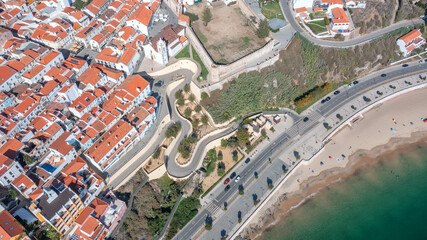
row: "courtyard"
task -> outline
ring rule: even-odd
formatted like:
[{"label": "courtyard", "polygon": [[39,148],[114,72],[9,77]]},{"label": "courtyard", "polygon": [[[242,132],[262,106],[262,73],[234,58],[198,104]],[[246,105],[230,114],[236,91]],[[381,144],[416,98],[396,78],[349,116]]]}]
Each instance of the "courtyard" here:
[{"label": "courtyard", "polygon": [[199,20],[192,22],[192,26],[196,34],[215,62],[221,64],[225,64],[230,63],[255,51],[266,44],[265,40],[257,37],[256,32],[256,28],[252,25],[251,20],[247,18],[242,14],[240,9],[237,4],[227,6],[222,2],[214,2],[212,7],[209,8],[212,14],[212,20],[205,26],[204,22],[202,21],[203,11],[206,7],[206,2],[204,1],[188,7],[188,12],[198,15]]}]

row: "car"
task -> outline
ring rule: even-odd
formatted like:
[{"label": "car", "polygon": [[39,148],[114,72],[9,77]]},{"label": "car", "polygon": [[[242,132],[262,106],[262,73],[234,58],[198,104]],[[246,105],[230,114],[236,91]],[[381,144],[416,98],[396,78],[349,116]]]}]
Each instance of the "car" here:
[{"label": "car", "polygon": [[224,181],[224,185],[227,185],[230,181],[230,179],[228,178]]},{"label": "car", "polygon": [[427,62],[427,59],[424,59],[424,62]]},{"label": "car", "polygon": [[420,65],[421,63],[425,63],[424,62],[423,60],[419,60]]},{"label": "car", "polygon": [[354,86],[355,85],[359,83],[358,81],[353,81]]},{"label": "car", "polygon": [[351,83],[347,85],[349,86],[347,87],[351,87],[355,84]]},{"label": "car", "polygon": [[329,101],[331,98],[329,96],[324,99],[327,101]]},{"label": "car", "polygon": [[402,67],[408,67],[408,64],[403,64]]},{"label": "car", "polygon": [[247,158],[245,161],[246,164],[250,162],[250,158]]},{"label": "car", "polygon": [[334,95],[337,95],[341,92],[338,90],[334,92]]},{"label": "car", "polygon": [[227,191],[232,187],[229,185],[227,185],[224,190]]},{"label": "car", "polygon": [[381,74],[381,77],[386,77],[388,75],[384,74]]},{"label": "car", "polygon": [[232,179],[236,176],[236,172],[232,172],[234,173],[231,173],[230,178],[231,179]]},{"label": "car", "polygon": [[326,102],[325,98],[324,100],[323,98],[321,101],[322,104]]},{"label": "car", "polygon": [[236,184],[240,179],[240,175],[238,175],[235,180]]},{"label": "car", "polygon": [[305,122],[306,122],[310,119],[307,117],[306,117],[302,120]]}]

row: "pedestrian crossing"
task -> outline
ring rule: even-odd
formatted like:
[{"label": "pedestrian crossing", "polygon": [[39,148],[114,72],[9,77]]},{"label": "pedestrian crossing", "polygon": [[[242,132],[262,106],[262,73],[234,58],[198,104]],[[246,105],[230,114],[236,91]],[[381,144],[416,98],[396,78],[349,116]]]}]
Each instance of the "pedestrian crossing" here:
[{"label": "pedestrian crossing", "polygon": [[209,215],[214,215],[219,209],[219,207],[215,204],[214,203],[210,203],[207,207],[206,210],[211,214]]},{"label": "pedestrian crossing", "polygon": [[299,136],[298,130],[298,126],[294,125],[285,132],[292,138],[297,136],[298,134]]}]

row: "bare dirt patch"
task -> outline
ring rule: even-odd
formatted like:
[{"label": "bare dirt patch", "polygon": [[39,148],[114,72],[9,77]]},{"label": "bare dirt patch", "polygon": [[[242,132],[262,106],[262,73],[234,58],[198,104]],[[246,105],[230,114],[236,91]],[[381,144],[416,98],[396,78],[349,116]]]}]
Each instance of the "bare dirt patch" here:
[{"label": "bare dirt patch", "polygon": [[202,20],[202,13],[206,5],[204,1],[188,8],[188,11],[199,16],[199,20],[193,22],[192,26],[194,30],[215,62],[224,64],[232,62],[260,48],[266,43],[264,40],[257,37],[255,27],[251,24],[249,19],[244,16],[237,4],[227,6],[222,2],[217,2],[210,9],[212,13],[212,19],[206,27]]},{"label": "bare dirt patch", "polygon": [[164,155],[165,151],[168,147],[172,141],[172,138],[168,138],[166,139],[165,139],[160,147],[160,153],[158,158],[156,159],[152,158],[154,157],[152,155],[149,160],[147,162],[144,167],[144,169],[148,174],[152,172],[164,164]]}]

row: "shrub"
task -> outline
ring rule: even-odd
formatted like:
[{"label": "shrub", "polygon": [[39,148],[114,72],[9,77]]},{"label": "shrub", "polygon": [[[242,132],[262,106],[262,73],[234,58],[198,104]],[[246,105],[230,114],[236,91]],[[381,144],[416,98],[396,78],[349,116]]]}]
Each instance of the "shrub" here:
[{"label": "shrub", "polygon": [[194,111],[195,109],[195,112],[199,113],[201,110],[201,106],[200,105],[196,105]]},{"label": "shrub", "polygon": [[264,38],[268,37],[269,33],[270,29],[269,31],[268,21],[265,19],[263,20],[262,20],[257,31],[257,36],[260,38]]},{"label": "shrub", "polygon": [[208,117],[205,115],[204,114],[201,118],[201,121],[203,125],[207,125],[208,123]]},{"label": "shrub", "polygon": [[212,19],[212,14],[209,8],[206,7],[203,12],[202,19],[203,21],[205,26],[209,25],[208,24]]},{"label": "shrub", "polygon": [[183,89],[185,93],[189,93],[191,89],[190,90],[190,85],[188,84],[186,84]]},{"label": "shrub", "polygon": [[198,15],[188,12],[186,12],[183,14],[189,16],[191,22],[197,21],[199,19]]},{"label": "shrub", "polygon": [[181,99],[183,97],[182,92],[183,91],[179,90],[177,91],[176,91],[174,96],[175,96],[176,99]]},{"label": "shrub", "polygon": [[177,104],[180,106],[184,106],[185,102],[186,101],[182,98],[180,98],[177,100]]},{"label": "shrub", "polygon": [[192,94],[190,94],[189,99],[190,102],[194,102],[195,98],[196,97]]},{"label": "shrub", "polygon": [[225,139],[221,139],[221,147],[225,147],[224,148],[228,146],[228,141]]},{"label": "shrub", "polygon": [[267,137],[267,133],[266,133],[265,129],[262,129],[261,132],[262,137],[265,137],[263,138]]},{"label": "shrub", "polygon": [[184,112],[184,116],[187,118],[191,118],[190,117],[192,113],[192,112],[191,108],[186,108]]},{"label": "shrub", "polygon": [[9,189],[8,191],[8,195],[11,197],[9,198],[16,199],[19,197],[19,193],[15,190],[13,189]]},{"label": "shrub", "polygon": [[161,151],[160,148],[157,148],[153,154],[153,156],[152,154],[153,159],[158,159],[160,155]]},{"label": "shrub", "polygon": [[202,92],[201,95],[201,99],[204,100],[208,98],[209,98],[209,97],[208,93],[204,92]]},{"label": "shrub", "polygon": [[250,137],[249,134],[248,130],[245,128],[241,128],[237,131],[236,135],[238,142],[240,145],[244,145],[248,142]]},{"label": "shrub", "polygon": [[199,126],[199,121],[197,119],[193,119],[192,121],[192,125],[193,129],[197,129]]},{"label": "shrub", "polygon": [[176,137],[180,130],[181,130],[181,126],[177,123],[175,123],[166,130],[165,135],[166,138],[175,137]]}]

